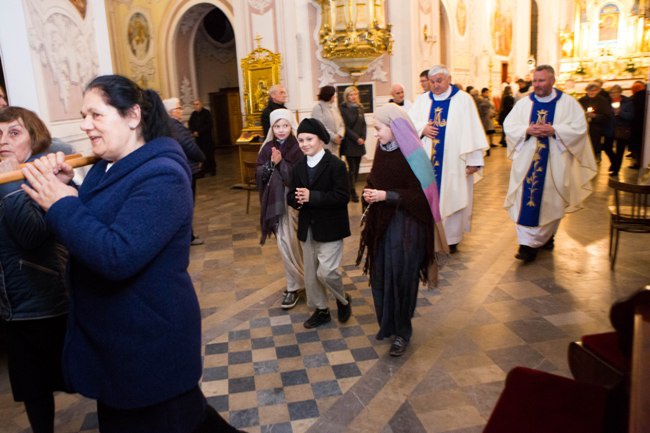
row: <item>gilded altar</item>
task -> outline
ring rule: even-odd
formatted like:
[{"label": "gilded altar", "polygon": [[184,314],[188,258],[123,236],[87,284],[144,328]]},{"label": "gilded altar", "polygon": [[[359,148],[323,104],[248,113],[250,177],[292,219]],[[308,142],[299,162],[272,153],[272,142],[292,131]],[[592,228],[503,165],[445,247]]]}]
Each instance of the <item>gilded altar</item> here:
[{"label": "gilded altar", "polygon": [[241,67],[243,76],[244,90],[243,98],[245,111],[244,126],[236,143],[238,148],[241,178],[241,185],[245,184],[245,162],[256,161],[259,149],[264,140],[261,122],[261,114],[269,100],[269,89],[274,85],[280,83],[281,55],[261,47],[261,36],[256,37],[257,47],[250,54],[241,60]]},{"label": "gilded altar", "polygon": [[579,90],[586,83],[595,79],[601,79],[609,82],[616,80],[632,81],[636,79],[646,80],[650,64],[650,8],[647,0],[639,0],[623,2],[613,2],[609,1],[589,2],[582,0],[574,0],[574,12],[572,24],[559,33],[558,40],[560,54],[559,83],[576,83]]},{"label": "gilded altar", "polygon": [[261,123],[261,114],[268,103],[270,87],[280,83],[280,78],[281,58],[280,54],[261,47],[261,39],[258,35],[256,39],[258,46],[247,56],[241,60],[241,67],[243,76],[245,113],[244,128],[242,135],[250,136],[250,132],[262,132]]},{"label": "gilded altar", "polygon": [[321,26],[319,32],[319,41],[322,48],[322,57],[337,64],[341,70],[350,74],[354,81],[362,75],[372,61],[385,53],[392,53],[393,39],[391,33],[391,25],[386,22],[385,0],[317,0],[321,8]]}]

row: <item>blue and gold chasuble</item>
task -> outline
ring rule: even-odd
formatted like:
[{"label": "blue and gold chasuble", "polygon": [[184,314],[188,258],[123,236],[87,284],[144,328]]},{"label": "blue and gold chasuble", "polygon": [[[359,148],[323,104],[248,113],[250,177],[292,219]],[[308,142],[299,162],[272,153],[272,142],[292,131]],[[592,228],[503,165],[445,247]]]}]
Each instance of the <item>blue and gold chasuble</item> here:
[{"label": "blue and gold chasuble", "polygon": [[[517,224],[524,226],[535,227],[539,226],[539,222],[545,178],[547,170],[549,151],[549,137],[537,137],[536,148],[529,168],[524,180],[522,199]],[[530,124],[553,124],[556,104],[562,95],[561,91],[555,89],[557,96],[550,101],[546,102],[541,102],[536,99],[533,92],[529,96],[533,103],[530,120]]]},{"label": "blue and gold chasuble", "polygon": [[438,129],[438,134],[432,140],[432,153],[431,160],[435,175],[438,191],[440,191],[443,165],[444,145],[446,132],[447,118],[449,112],[450,100],[459,90],[454,84],[450,86],[452,90],[450,96],[444,100],[435,100],[431,91],[429,93],[429,97],[432,101],[429,115],[429,119]]}]

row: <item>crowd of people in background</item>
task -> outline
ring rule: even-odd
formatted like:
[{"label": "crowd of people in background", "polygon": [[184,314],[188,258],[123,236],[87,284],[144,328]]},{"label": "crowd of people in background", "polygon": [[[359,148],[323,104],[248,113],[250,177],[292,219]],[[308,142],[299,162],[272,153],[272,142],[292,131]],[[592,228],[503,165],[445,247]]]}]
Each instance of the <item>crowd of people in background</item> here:
[{"label": "crowd of people in background", "polygon": [[[144,89],[122,75],[98,76],[84,91],[81,128],[87,135],[98,160],[79,186],[72,183],[74,173],[61,152],[47,153],[52,140],[43,122],[32,111],[9,106],[4,89],[0,88],[0,173],[18,169],[19,164],[33,162],[22,170],[25,180],[0,185],[0,260],[4,273],[0,313],[8,325],[10,382],[15,400],[23,402],[34,433],[53,432],[55,391],[77,392],[96,400],[101,432],[237,432],[209,406],[198,385],[201,375],[201,315],[188,270],[190,246],[205,243],[191,229],[197,178],[216,175],[212,115],[197,98],[187,126],[183,125],[183,109],[177,96],[162,101],[155,91]],[[353,300],[342,284],[343,240],[351,235],[348,202],[360,202],[364,211],[357,262],[369,277],[378,326],[377,339],[391,338],[390,356],[404,355],[414,331],[411,324],[420,283],[435,287],[439,267],[455,252],[471,227],[474,184],[481,178],[490,147],[504,146],[512,165],[504,206],[514,223],[518,241],[517,259],[532,263],[541,251],[555,249],[555,235],[565,213],[577,209],[589,194],[603,151],[609,159],[609,175],[618,175],[627,155],[638,170],[645,112],[646,84],[636,80],[628,96],[618,83],[606,89],[599,79],[585,85],[585,95],[577,99],[556,87],[554,69],[541,64],[528,76],[504,87],[495,99],[490,88],[457,85],[445,65],[435,65],[418,76],[422,92],[410,102],[401,83],[391,83],[389,102],[375,109],[372,133],[378,142],[365,187],[358,189],[360,165],[367,150],[368,128],[359,88],[347,85],[339,102],[335,86],[320,87],[311,115],[296,125],[296,115],[286,108],[287,91],[280,83],[270,87],[260,121],[264,136],[257,160],[256,180],[259,187],[261,244],[274,235],[287,283],[279,304],[288,311],[303,298],[313,314],[302,324],[309,329],[331,322],[330,299],[335,299],[338,322],[345,323],[351,317]]]}]

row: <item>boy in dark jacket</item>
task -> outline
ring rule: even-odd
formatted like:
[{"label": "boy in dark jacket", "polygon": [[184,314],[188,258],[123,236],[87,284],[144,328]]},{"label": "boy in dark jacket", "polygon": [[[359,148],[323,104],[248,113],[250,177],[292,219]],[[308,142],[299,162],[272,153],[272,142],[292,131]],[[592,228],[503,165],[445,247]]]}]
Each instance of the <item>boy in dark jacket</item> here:
[{"label": "boy in dark jacket", "polygon": [[287,196],[288,204],[299,211],[298,236],[303,250],[305,282],[308,306],[316,310],[304,324],[305,328],[313,328],[329,322],[331,318],[328,306],[328,290],[336,298],[339,322],[346,322],[351,315],[350,296],[345,293],[339,268],[343,253],[343,238],[350,236],[350,231],[347,205],[350,197],[347,171],[344,163],[323,147],[329,140],[329,135],[323,124],[316,119],[306,118],[300,124],[297,131],[298,143],[306,157],[295,165],[293,172],[291,188]]}]

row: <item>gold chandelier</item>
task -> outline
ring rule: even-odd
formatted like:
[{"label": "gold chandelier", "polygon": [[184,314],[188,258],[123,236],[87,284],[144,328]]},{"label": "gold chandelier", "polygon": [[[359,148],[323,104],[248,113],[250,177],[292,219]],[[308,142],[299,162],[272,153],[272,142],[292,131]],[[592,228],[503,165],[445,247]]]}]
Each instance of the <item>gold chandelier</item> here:
[{"label": "gold chandelier", "polygon": [[393,41],[391,34],[391,25],[386,23],[385,14],[384,0],[317,0],[321,7],[322,22],[319,34],[323,57],[336,63],[343,71],[347,72],[354,78],[358,79],[368,67],[369,63],[385,53],[391,53]]}]

